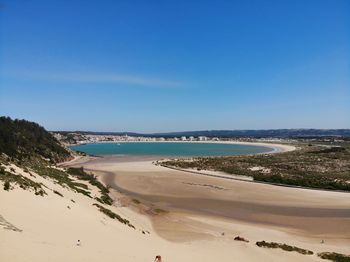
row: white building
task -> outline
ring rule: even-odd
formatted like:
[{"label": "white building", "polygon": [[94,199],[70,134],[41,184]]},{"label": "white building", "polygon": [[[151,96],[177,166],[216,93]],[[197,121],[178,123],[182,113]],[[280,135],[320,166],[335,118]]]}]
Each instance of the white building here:
[{"label": "white building", "polygon": [[209,139],[205,136],[199,136],[198,139],[200,141],[206,141]]},{"label": "white building", "polygon": [[186,136],[182,136],[181,139],[182,141],[186,141],[187,140]]}]

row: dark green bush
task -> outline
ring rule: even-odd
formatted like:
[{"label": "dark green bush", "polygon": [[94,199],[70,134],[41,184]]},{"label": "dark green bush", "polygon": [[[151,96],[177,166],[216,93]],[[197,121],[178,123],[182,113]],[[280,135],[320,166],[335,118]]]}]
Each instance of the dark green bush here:
[{"label": "dark green bush", "polygon": [[109,217],[113,219],[117,219],[118,221],[131,227],[135,229],[135,227],[131,224],[129,220],[123,218],[117,214],[106,208],[98,204],[94,203],[93,205],[97,207],[103,213]]},{"label": "dark green bush", "polygon": [[10,187],[10,182],[8,181],[7,180],[4,184],[4,190],[9,191]]},{"label": "dark green bush", "polygon": [[327,259],[336,262],[350,262],[350,256],[338,253],[332,252],[325,252],[321,253],[318,253],[318,256],[323,259]]},{"label": "dark green bush", "polygon": [[257,244],[256,245],[260,247],[271,248],[279,248],[286,251],[290,252],[294,251],[305,255],[312,255],[313,253],[313,251],[308,250],[297,247],[284,244],[273,242],[259,241],[255,243]]}]

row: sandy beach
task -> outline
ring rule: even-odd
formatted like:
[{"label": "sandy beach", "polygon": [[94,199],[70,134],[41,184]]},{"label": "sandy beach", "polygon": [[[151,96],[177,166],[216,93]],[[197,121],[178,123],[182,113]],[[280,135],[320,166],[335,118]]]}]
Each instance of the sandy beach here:
[{"label": "sandy beach", "polygon": [[[315,255],[304,255],[294,252],[287,252],[280,250],[260,248],[255,245],[256,241],[278,242],[311,250],[316,253],[327,251],[349,254],[350,238],[350,194],[346,193],[299,189],[202,176],[154,165],[155,157],[114,157],[78,157],[62,166],[81,166],[97,175],[99,179],[111,187],[111,195],[116,203],[110,209],[128,220],[137,228],[132,229],[105,216],[92,206],[94,200],[73,192],[36,175],[37,182],[42,183],[48,188],[59,191],[63,197],[51,192],[45,197],[39,197],[27,191],[19,190],[7,192],[0,190],[1,206],[0,226],[12,226],[22,231],[3,230],[0,236],[0,257],[6,261],[117,261],[153,261],[155,256],[160,254],[165,261],[216,261],[219,257],[219,261],[324,261]],[[232,240],[237,236],[245,237],[249,243]],[[25,217],[21,216],[28,206],[32,210]],[[281,145],[279,151],[295,149]],[[81,239],[83,245],[76,247],[77,239]]]},{"label": "sandy beach", "polygon": [[[177,242],[200,241],[209,241],[224,236],[242,235],[253,242],[261,240],[281,242],[317,251],[330,250],[345,253],[349,252],[350,240],[350,194],[344,193],[281,187],[270,185],[227,180],[214,177],[206,177],[154,165],[152,156],[148,159],[117,157],[106,157],[102,158],[88,158],[82,159],[76,164],[99,175],[104,182],[115,189],[114,193],[120,200],[120,204],[139,212],[148,215],[157,234],[168,241]],[[153,216],[149,214],[149,207],[160,209],[166,211],[160,215]],[[279,145],[275,152],[294,150],[295,146]],[[134,204],[132,199],[137,199],[142,204]]]}]

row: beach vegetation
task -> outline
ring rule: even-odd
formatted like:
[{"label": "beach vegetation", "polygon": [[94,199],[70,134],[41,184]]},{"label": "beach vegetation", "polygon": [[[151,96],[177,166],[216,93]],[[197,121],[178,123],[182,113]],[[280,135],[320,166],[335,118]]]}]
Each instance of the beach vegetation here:
[{"label": "beach vegetation", "polygon": [[[218,157],[203,157],[193,158],[191,162],[185,159],[169,160],[161,162],[161,165],[176,168],[194,170],[211,170],[224,172],[229,174],[247,176],[252,177],[254,181],[282,185],[322,189],[335,190],[350,191],[350,143],[344,142],[340,145],[330,145],[326,147],[315,144],[311,147],[303,144],[298,144],[299,150],[289,152],[274,154],[267,154],[244,156]],[[254,167],[263,167],[255,170]]]},{"label": "beach vegetation", "polygon": [[9,191],[10,187],[10,182],[9,181],[5,181],[4,186],[4,190]]},{"label": "beach vegetation", "polygon": [[168,213],[168,211],[158,208],[155,208],[154,211],[156,214],[163,214]]},{"label": "beach vegetation", "polygon": [[138,204],[142,203],[137,199],[132,199],[132,202],[138,205]]},{"label": "beach vegetation", "polygon": [[4,182],[4,184],[3,189],[8,191],[11,190],[13,185],[16,185],[25,190],[32,190],[37,195],[43,196],[47,194],[46,193],[42,187],[42,184],[35,182],[30,179],[23,176],[14,174],[3,169],[1,169],[0,172],[0,180]]},{"label": "beach vegetation", "polygon": [[[42,127],[35,123],[23,120],[13,120],[7,117],[0,117],[0,163],[7,165],[12,164],[21,168],[27,173],[33,176],[29,171],[30,170],[34,172],[38,175],[52,180],[56,183],[63,187],[69,188],[76,192],[91,198],[89,187],[84,183],[77,181],[77,179],[87,181],[92,185],[100,189],[101,195],[98,199],[101,203],[111,205],[113,202],[109,195],[109,189],[99,182],[96,177],[91,174],[86,173],[82,168],[70,168],[66,171],[55,166],[57,162],[68,160],[72,157],[68,149],[66,149],[48,132]],[[6,188],[10,189],[9,183],[14,184],[18,184],[22,189],[34,188],[37,195],[42,195],[47,194],[41,189],[41,185],[19,174],[14,176],[15,171],[14,167],[10,167],[11,172],[6,172],[2,166],[1,173],[2,180],[6,179]]]},{"label": "beach vegetation", "polygon": [[237,236],[233,239],[236,241],[240,241],[248,243],[250,241],[242,237],[238,236]]},{"label": "beach vegetation", "polygon": [[332,252],[322,252],[317,254],[320,258],[330,260],[336,262],[350,262],[350,256],[338,253]]},{"label": "beach vegetation", "polygon": [[53,190],[53,194],[54,193],[62,197],[63,197],[63,194],[55,190]]},{"label": "beach vegetation", "polygon": [[135,229],[135,227],[131,224],[129,220],[123,218],[109,209],[106,208],[96,203],[92,204],[97,207],[99,210],[100,211],[109,217],[113,219],[115,219],[124,224]]},{"label": "beach vegetation", "polygon": [[84,171],[83,167],[75,168],[71,167],[67,169],[68,174],[69,174],[81,180],[87,181],[92,185],[96,187],[100,190],[101,196],[102,197],[96,198],[99,202],[109,205],[112,205],[113,201],[113,200],[109,195],[109,189],[99,181],[98,181],[97,177]]},{"label": "beach vegetation", "polygon": [[255,243],[258,247],[271,248],[275,249],[276,248],[282,249],[282,250],[290,252],[294,251],[305,255],[312,255],[313,253],[313,251],[308,250],[297,247],[279,243],[273,242],[259,241]]},{"label": "beach vegetation", "polygon": [[70,157],[69,151],[60,145],[60,143],[48,132],[38,124],[24,120],[12,119],[8,117],[0,117],[0,152],[4,153],[8,156],[20,160],[24,158],[28,158],[34,156],[39,156],[54,162],[64,161]]},{"label": "beach vegetation", "polygon": [[28,165],[39,175],[43,177],[52,179],[53,180],[60,185],[64,187],[67,187],[71,189],[76,192],[83,194],[91,198],[90,194],[91,194],[89,190],[88,192],[88,187],[86,184],[77,182],[70,178],[68,174],[64,171],[53,167],[48,166],[44,163],[42,161],[38,160],[39,161],[30,161],[26,164]]}]

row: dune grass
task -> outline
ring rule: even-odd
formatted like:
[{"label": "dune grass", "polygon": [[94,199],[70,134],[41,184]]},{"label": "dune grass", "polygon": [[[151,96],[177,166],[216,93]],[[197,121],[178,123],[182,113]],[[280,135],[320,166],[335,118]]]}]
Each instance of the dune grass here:
[{"label": "dune grass", "polygon": [[350,262],[350,256],[338,253],[332,252],[322,252],[317,254],[320,258],[330,260],[336,262]]},{"label": "dune grass", "polygon": [[55,190],[53,190],[53,194],[54,193],[62,197],[63,197],[63,194]]},{"label": "dune grass", "polygon": [[87,181],[92,185],[96,187],[100,190],[101,196],[101,197],[95,199],[98,201],[103,204],[112,205],[113,201],[113,200],[109,195],[109,189],[100,182],[98,180],[93,174],[90,174],[84,171],[83,167],[77,168],[70,167],[67,169],[67,173],[75,177],[80,180]]},{"label": "dune grass", "polygon": [[273,242],[259,241],[255,243],[258,247],[271,248],[277,248],[281,249],[285,251],[291,252],[293,251],[297,252],[301,254],[308,255],[312,255],[313,253],[313,251],[308,250],[293,246],[292,246],[285,244]]},{"label": "dune grass", "polygon": [[42,189],[42,184],[32,181],[32,180],[21,175],[17,175],[13,173],[6,171],[2,166],[0,169],[0,180],[4,182],[3,190],[9,191],[13,188],[12,185],[17,185],[21,188],[25,190],[33,190],[36,196],[37,195],[43,196],[47,194],[43,188]]},{"label": "dune grass", "polygon": [[129,220],[123,218],[117,214],[110,210],[96,203],[92,204],[97,207],[100,211],[109,217],[113,219],[117,219],[120,222],[130,227],[135,229],[135,227],[131,224]]},{"label": "dune grass", "polygon": [[132,199],[132,202],[138,205],[142,203],[137,199]]},{"label": "dune grass", "polygon": [[[298,144],[299,149],[295,151],[276,154],[268,154],[245,156],[217,157],[201,157],[190,159],[182,159],[159,162],[160,165],[184,169],[203,170],[213,170],[235,175],[250,176],[256,181],[271,183],[322,189],[350,191],[350,171],[350,143],[344,142],[339,145],[326,145],[326,146]],[[258,170],[252,169],[254,167],[262,167]],[[260,170],[268,170],[266,173]]]}]

